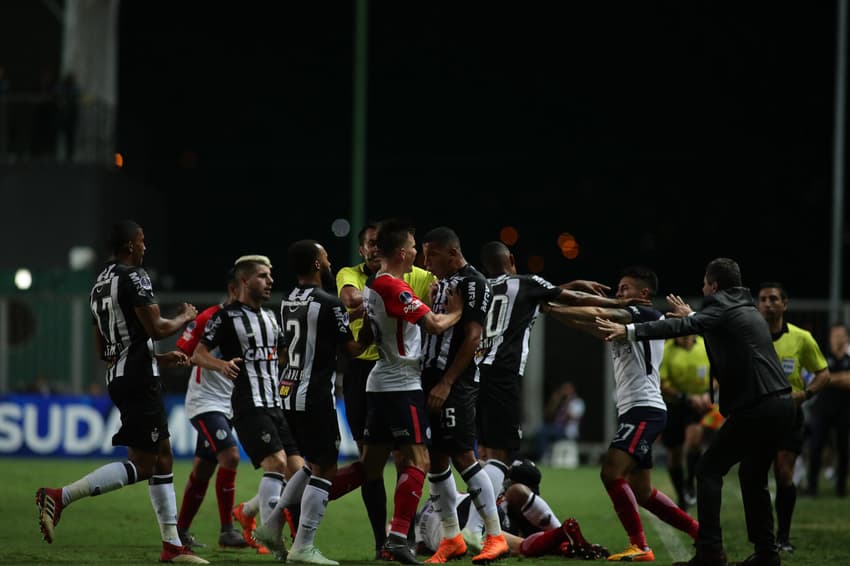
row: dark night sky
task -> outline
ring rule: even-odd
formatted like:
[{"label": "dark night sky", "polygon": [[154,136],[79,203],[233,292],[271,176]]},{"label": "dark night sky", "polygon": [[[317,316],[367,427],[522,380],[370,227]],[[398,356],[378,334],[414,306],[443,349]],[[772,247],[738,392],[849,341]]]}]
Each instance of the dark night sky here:
[{"label": "dark night sky", "polygon": [[[521,236],[514,250],[522,269],[531,255],[545,256],[544,276],[557,282],[580,277],[614,283],[622,266],[641,262],[657,269],[663,293],[699,294],[704,263],[720,254],[738,259],[750,287],[765,279],[783,279],[796,297],[827,297],[829,276],[835,7],[831,1],[788,6],[693,3],[576,3],[508,5],[373,2],[370,7],[368,185],[367,216],[402,215],[416,220],[420,236],[431,227],[448,224],[459,232],[467,259],[476,264],[480,246],[511,224]],[[348,241],[334,238],[329,227],[334,218],[349,216],[350,190],[353,29],[353,5],[276,3],[228,5],[124,2],[121,9],[119,148],[126,156],[125,173],[143,181],[162,199],[171,237],[168,265],[158,267],[175,275],[178,288],[219,290],[221,273],[237,254],[268,253],[285,278],[285,248],[296,239],[312,236],[327,245],[336,269],[348,263]],[[555,241],[563,230],[575,235],[582,249],[578,259],[563,259]],[[148,234],[153,245],[149,262],[156,262],[157,234]]]}]

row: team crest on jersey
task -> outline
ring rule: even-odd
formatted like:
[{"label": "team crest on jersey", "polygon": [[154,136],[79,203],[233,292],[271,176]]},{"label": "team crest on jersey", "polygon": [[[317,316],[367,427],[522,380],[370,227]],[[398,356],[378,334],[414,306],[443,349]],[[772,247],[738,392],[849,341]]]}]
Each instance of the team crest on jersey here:
[{"label": "team crest on jersey", "polygon": [[226,312],[228,313],[228,315],[232,318],[236,318],[241,317],[241,312],[239,311],[234,311],[230,310]]},{"label": "team crest on jersey", "polygon": [[399,295],[399,300],[402,304],[406,305],[412,302],[413,300],[413,296],[410,292],[406,291],[402,291]]},{"label": "team crest on jersey", "polygon": [[227,438],[228,434],[226,430],[222,429],[218,429],[215,434],[216,438],[219,440],[223,440]]},{"label": "team crest on jersey", "polygon": [[139,295],[144,296],[152,292],[152,286],[150,278],[147,274],[141,275],[137,272],[131,272],[129,275],[130,278],[137,290]]},{"label": "team crest on jersey", "polygon": [[270,433],[266,432],[267,433],[263,433],[260,438],[261,438],[262,441],[267,444],[270,443],[271,439],[271,437]]}]

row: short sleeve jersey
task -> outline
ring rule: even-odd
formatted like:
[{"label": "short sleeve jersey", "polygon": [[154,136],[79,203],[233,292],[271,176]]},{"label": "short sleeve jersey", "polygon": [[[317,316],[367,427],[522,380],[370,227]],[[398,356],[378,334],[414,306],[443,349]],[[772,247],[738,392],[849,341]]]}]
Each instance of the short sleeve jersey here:
[{"label": "short sleeve jersey", "polygon": [[[626,339],[621,339],[611,342],[615,383],[615,394],[618,416],[635,407],[652,407],[667,410],[661,394],[660,383],[660,366],[662,362],[664,350],[664,339],[631,341]],[[626,308],[630,313],[633,323],[647,322],[662,319],[663,315],[653,308],[638,306],[630,306]]]},{"label": "short sleeve jersey", "polygon": [[105,341],[105,348],[103,356],[107,364],[106,375],[107,384],[117,377],[127,375],[141,379],[153,379],[159,375],[153,341],[147,334],[134,309],[156,304],[151,282],[149,277],[143,268],[110,261],[98,276],[90,294],[90,307],[94,322]]},{"label": "short sleeve jersey", "polygon": [[[435,313],[444,313],[450,290],[459,294],[462,299],[462,315],[459,322],[439,335],[428,334],[425,339],[425,355],[422,369],[426,372],[436,370],[441,373],[450,366],[466,336],[466,324],[471,321],[485,325],[491,299],[490,287],[485,277],[471,265],[467,264],[455,273],[438,281],[432,307]],[[457,378],[478,381],[478,375],[476,363],[472,361]]]},{"label": "short sleeve jersey", "polygon": [[417,296],[406,282],[389,274],[380,274],[369,282],[364,290],[364,297],[380,357],[367,378],[366,392],[404,391],[421,389],[420,369],[420,360],[422,352],[422,332],[417,324],[431,309]]},{"label": "short sleeve jersey", "polygon": [[[346,267],[339,270],[336,277],[337,288],[341,292],[345,286],[352,286],[362,292],[370,275],[367,271],[364,262],[354,266]],[[427,270],[414,266],[411,272],[405,274],[403,279],[409,285],[416,296],[423,299],[429,296],[431,284],[436,281],[436,277]],[[379,356],[376,344],[371,344],[358,358],[366,360],[377,360]],[[350,321],[350,327],[356,339],[363,324],[363,319],[359,318]]]},{"label": "short sleeve jersey", "polygon": [[349,324],[348,315],[341,299],[316,286],[295,286],[281,302],[281,324],[287,346],[288,364],[281,377],[280,391],[285,409],[299,411],[314,409],[332,410],[335,406],[333,392],[336,375],[338,345],[354,340]]},{"label": "short sleeve jersey", "polygon": [[485,354],[478,364],[495,366],[522,376],[527,362],[531,332],[533,326],[540,313],[539,305],[543,302],[556,298],[561,292],[560,288],[537,276],[507,274],[488,280],[493,295],[487,315],[481,351]]},{"label": "short sleeve jersey", "polygon": [[688,394],[699,394],[707,392],[709,388],[710,365],[702,336],[697,336],[691,350],[678,346],[672,338],[665,342],[663,358],[660,368],[660,375],[662,384],[667,384],[679,391]]},{"label": "short sleeve jersey", "polygon": [[[233,414],[231,401],[231,397],[234,386],[233,381],[219,372],[195,366],[190,373],[185,400],[186,416],[191,419],[200,414],[211,412],[219,412],[231,419]],[[187,326],[177,341],[177,347],[187,355],[192,355],[210,318],[221,309],[221,305],[215,305],[203,311],[191,322]],[[210,352],[217,357],[221,358],[220,349],[215,349]]]},{"label": "short sleeve jersey", "polygon": [[815,373],[829,366],[820,349],[810,332],[791,324],[786,323],[779,334],[773,336],[773,342],[783,370],[791,385],[793,391],[801,391],[806,387],[802,377],[802,369]]},{"label": "short sleeve jersey", "polygon": [[257,408],[282,408],[279,392],[278,347],[281,336],[280,329],[273,313],[265,308],[256,309],[236,301],[216,311],[207,322],[200,341],[211,351],[219,347],[223,359],[241,358],[240,372],[235,381],[232,399],[234,417],[238,419],[241,413]]}]

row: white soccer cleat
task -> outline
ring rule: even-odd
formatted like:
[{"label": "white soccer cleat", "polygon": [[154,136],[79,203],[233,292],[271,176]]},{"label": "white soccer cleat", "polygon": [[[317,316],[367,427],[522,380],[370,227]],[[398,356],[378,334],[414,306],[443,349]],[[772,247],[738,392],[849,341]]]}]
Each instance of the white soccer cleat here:
[{"label": "white soccer cleat", "polygon": [[282,561],[286,559],[288,554],[285,542],[282,539],[280,531],[276,533],[271,529],[265,525],[261,525],[256,528],[253,533],[253,538],[266,547],[273,553],[276,559]]},{"label": "white soccer cleat", "polygon": [[302,548],[292,548],[289,552],[287,559],[287,563],[292,563],[313,564],[329,566],[338,566],[339,562],[326,558],[313,544]]}]

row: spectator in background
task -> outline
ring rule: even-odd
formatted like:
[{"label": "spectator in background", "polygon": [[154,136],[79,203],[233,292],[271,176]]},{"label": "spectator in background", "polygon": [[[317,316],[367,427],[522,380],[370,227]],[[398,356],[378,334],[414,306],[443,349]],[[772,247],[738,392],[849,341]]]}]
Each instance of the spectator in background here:
[{"label": "spectator in background", "polygon": [[[811,433],[809,448],[808,482],[806,495],[817,495],[822,452],[829,437],[830,430],[834,430],[836,443],[835,490],[839,497],[846,497],[846,484],[848,465],[848,438],[850,430],[850,391],[836,387],[831,383],[829,387],[825,388],[811,404],[809,425]],[[830,373],[836,382],[850,377],[850,353],[848,349],[850,342],[847,325],[843,323],[834,323],[830,329],[830,350],[826,357]]]},{"label": "spectator in background", "polygon": [[561,384],[552,394],[547,402],[544,412],[545,421],[538,431],[537,436],[537,449],[540,459],[548,455],[552,444],[557,441],[565,439],[578,441],[580,437],[580,424],[585,412],[585,401],[578,395],[573,383],[568,381]]},{"label": "spectator in background", "polygon": [[67,73],[56,87],[55,95],[56,113],[56,128],[58,136],[62,142],[64,150],[64,160],[73,161],[75,152],[76,140],[79,118],[79,109],[80,93],[74,73]]}]

